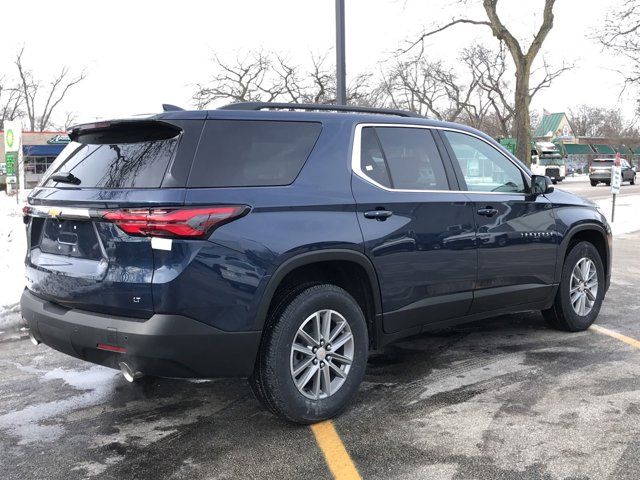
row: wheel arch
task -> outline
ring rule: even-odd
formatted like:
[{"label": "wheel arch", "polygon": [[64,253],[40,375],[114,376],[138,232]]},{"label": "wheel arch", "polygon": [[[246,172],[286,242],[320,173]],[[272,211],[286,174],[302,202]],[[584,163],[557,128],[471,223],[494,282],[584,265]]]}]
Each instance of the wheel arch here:
[{"label": "wheel arch", "polygon": [[[363,309],[367,322],[371,345],[377,345],[377,332],[382,311],[382,303],[377,274],[371,261],[362,253],[354,250],[340,249],[329,249],[317,251],[301,253],[283,262],[271,276],[266,286],[258,307],[256,317],[255,330],[263,330],[270,311],[279,302],[278,295],[287,284],[300,285],[299,281],[305,278],[305,273],[310,274],[309,281],[322,281],[335,284],[344,288],[356,299]],[[344,275],[342,281],[330,281],[331,275],[339,268],[348,266],[359,269],[350,272],[361,272],[362,277],[346,284]],[[357,292],[358,285],[365,287],[364,297]]]},{"label": "wheel arch", "polygon": [[609,275],[611,264],[611,253],[608,239],[609,235],[606,229],[603,225],[594,222],[590,222],[574,226],[566,233],[559,247],[558,260],[556,267],[556,282],[559,283],[561,278],[563,265],[570,246],[578,241],[587,241],[593,244],[598,251],[602,259],[605,273],[607,290],[609,283]]}]

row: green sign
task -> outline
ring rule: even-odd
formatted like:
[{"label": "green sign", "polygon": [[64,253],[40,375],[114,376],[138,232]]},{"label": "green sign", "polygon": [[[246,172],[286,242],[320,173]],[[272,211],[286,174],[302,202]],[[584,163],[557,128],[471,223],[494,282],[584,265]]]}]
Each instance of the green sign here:
[{"label": "green sign", "polygon": [[6,133],[6,142],[8,147],[11,148],[13,147],[14,139],[14,134],[12,130],[10,129],[8,129]]},{"label": "green sign", "polygon": [[16,175],[16,168],[18,152],[7,152],[5,153],[6,171],[6,175],[11,176]]}]

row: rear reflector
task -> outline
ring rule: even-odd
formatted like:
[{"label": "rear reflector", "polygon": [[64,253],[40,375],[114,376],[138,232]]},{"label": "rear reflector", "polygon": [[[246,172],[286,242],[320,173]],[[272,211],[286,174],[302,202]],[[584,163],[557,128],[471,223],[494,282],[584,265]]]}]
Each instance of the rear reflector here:
[{"label": "rear reflector", "polygon": [[200,207],[177,209],[166,208],[142,209],[129,209],[109,211],[102,215],[103,219],[115,223],[118,227],[129,235],[142,236],[153,236],[177,238],[203,238],[212,232],[216,227],[241,217],[249,211],[249,207],[242,205],[234,205],[230,206]]},{"label": "rear reflector", "polygon": [[113,352],[120,353],[126,353],[126,349],[123,347],[116,346],[105,344],[98,343],[97,345],[97,349]]}]

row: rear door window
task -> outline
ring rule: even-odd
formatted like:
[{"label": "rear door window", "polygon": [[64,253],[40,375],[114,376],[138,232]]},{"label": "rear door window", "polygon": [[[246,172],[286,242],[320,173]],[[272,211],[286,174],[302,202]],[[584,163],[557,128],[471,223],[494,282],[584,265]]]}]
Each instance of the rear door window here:
[{"label": "rear door window", "polygon": [[376,134],[372,127],[362,128],[361,145],[361,150],[360,169],[365,175],[378,184],[391,189],[394,185],[391,183],[389,169]]},{"label": "rear door window", "polygon": [[322,127],[320,123],[308,122],[229,120],[207,120],[188,181],[189,187],[243,187],[289,185],[295,180],[311,152],[320,134]]},{"label": "rear door window", "polygon": [[423,128],[391,127],[376,127],[375,131],[380,141],[390,174],[392,184],[394,189],[411,190],[448,190],[449,186],[444,166],[431,131]]}]

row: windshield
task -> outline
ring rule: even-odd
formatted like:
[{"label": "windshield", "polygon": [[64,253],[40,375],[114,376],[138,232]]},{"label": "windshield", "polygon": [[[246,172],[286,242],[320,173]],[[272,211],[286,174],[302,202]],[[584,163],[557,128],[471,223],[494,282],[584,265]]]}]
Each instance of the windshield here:
[{"label": "windshield", "polygon": [[547,158],[543,157],[541,158],[540,159],[540,164],[543,165],[553,165],[562,166],[564,165],[564,161],[561,157],[557,158]]}]

